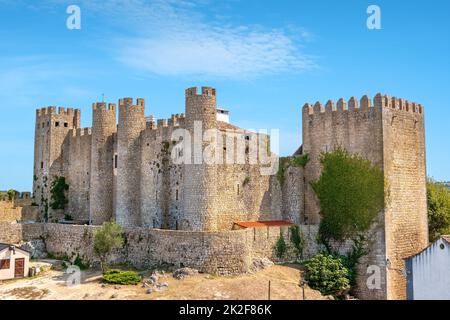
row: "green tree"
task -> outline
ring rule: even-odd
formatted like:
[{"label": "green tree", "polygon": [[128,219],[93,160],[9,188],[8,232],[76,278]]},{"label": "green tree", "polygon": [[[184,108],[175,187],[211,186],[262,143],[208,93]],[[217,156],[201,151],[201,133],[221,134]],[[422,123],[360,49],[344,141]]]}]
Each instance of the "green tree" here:
[{"label": "green tree", "polygon": [[297,258],[303,259],[303,253],[305,241],[304,240],[303,235],[298,225],[294,225],[290,227],[290,235],[291,233],[290,239],[295,249],[297,256]]},{"label": "green tree", "polygon": [[19,193],[15,190],[13,189],[11,189],[7,191],[8,199],[11,201],[15,199],[16,194],[17,194]]},{"label": "green tree", "polygon": [[342,241],[349,239],[357,239],[368,230],[384,206],[384,177],[382,171],[367,160],[356,154],[350,154],[344,149],[339,147],[333,151],[322,154],[320,159],[323,169],[320,179],[311,185],[319,199],[322,217],[319,229],[319,240],[330,250],[330,240]]},{"label": "green tree", "polygon": [[436,182],[430,179],[427,182],[428,215],[429,233],[429,238],[431,242],[433,242],[438,239],[441,235],[446,234],[450,234],[450,191],[444,184]]},{"label": "green tree", "polygon": [[94,250],[95,254],[99,257],[103,274],[108,269],[106,264],[108,255],[110,254],[113,249],[117,249],[122,248],[124,243],[123,232],[121,226],[116,223],[112,221],[110,222],[104,222],[101,228],[95,232],[94,241]]},{"label": "green tree", "polygon": [[282,234],[280,236],[275,245],[275,251],[276,255],[280,260],[285,254],[287,249],[287,245]]}]

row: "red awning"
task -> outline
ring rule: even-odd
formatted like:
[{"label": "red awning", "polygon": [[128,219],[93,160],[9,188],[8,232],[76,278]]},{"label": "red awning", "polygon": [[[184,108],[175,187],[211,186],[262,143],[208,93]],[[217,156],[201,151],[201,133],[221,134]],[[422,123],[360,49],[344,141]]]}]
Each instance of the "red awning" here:
[{"label": "red awning", "polygon": [[294,224],[290,222],[282,220],[275,220],[271,221],[245,221],[235,222],[235,224],[241,227],[246,228],[268,227],[277,226],[289,226]]}]

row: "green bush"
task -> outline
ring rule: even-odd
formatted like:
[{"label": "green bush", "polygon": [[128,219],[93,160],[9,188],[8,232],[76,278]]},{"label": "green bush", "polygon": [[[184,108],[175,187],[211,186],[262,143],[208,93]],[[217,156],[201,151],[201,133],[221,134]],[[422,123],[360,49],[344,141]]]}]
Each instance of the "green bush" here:
[{"label": "green bush", "polygon": [[298,258],[303,259],[304,241],[303,235],[298,225],[294,225],[290,227],[290,235],[291,233],[290,239],[295,249]]},{"label": "green bush", "polygon": [[141,280],[140,276],[135,272],[133,271],[125,271],[114,269],[112,269],[107,271],[107,272],[103,274],[103,279],[107,282],[112,284],[129,285],[134,285],[138,284]]},{"label": "green bush", "polygon": [[281,234],[275,245],[275,250],[276,256],[280,259],[284,256],[287,250],[287,246],[283,236]]},{"label": "green bush", "polygon": [[344,264],[341,258],[330,254],[320,253],[314,256],[305,263],[306,272],[305,273],[305,279],[308,283],[310,287],[321,292],[322,294],[329,295],[329,294],[339,296],[343,294],[346,290],[350,289],[350,276],[348,268]]}]

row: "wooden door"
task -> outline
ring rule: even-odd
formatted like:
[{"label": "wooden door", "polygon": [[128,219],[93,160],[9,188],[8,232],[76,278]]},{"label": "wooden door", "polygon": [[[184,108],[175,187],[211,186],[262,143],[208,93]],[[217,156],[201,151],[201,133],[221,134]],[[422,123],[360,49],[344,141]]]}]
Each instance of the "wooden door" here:
[{"label": "wooden door", "polygon": [[15,259],[15,263],[14,265],[15,269],[14,270],[14,274],[15,278],[22,277],[24,277],[24,267],[25,263],[24,258],[17,258],[19,259]]}]

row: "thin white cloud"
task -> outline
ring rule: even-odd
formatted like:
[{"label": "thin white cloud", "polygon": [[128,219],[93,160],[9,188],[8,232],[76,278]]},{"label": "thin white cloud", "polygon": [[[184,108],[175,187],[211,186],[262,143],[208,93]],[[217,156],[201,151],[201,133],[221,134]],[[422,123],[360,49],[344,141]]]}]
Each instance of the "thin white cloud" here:
[{"label": "thin white cloud", "polygon": [[[311,39],[311,34],[302,27],[289,25],[284,30],[269,28],[259,25],[237,25],[232,23],[231,19],[220,19],[220,22],[204,15],[205,8],[216,4],[207,0],[186,0],[182,1],[168,0],[145,1],[141,0],[113,0],[109,1],[92,0],[79,2],[83,14],[88,13],[101,19],[99,24],[111,22],[115,30],[119,26],[119,31],[127,34],[113,37],[114,48],[111,52],[116,60],[141,72],[159,75],[220,77],[241,79],[264,75],[291,72],[300,72],[315,67],[314,58],[302,52],[301,45]],[[64,0],[51,0],[58,3],[69,3]]]}]

